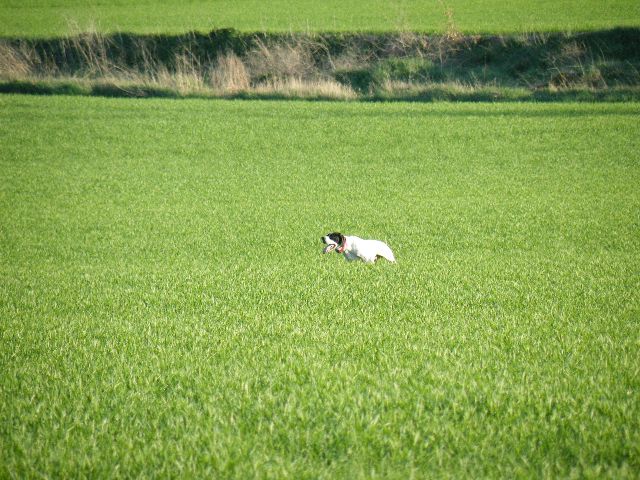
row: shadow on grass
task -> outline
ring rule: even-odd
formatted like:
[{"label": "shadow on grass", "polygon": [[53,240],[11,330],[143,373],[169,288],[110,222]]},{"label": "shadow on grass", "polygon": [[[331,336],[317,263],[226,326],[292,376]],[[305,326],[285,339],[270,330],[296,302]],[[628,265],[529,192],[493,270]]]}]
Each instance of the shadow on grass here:
[{"label": "shadow on grass", "polygon": [[121,86],[104,83],[88,84],[83,82],[47,81],[9,81],[7,82],[0,82],[0,93],[11,94],[50,95],[89,96],[97,96],[119,98],[181,98],[178,94],[167,89],[142,86]]},{"label": "shadow on grass", "polygon": [[11,94],[46,95],[82,95],[84,96],[91,95],[91,89],[78,83],[68,82],[27,81],[6,81],[0,83],[0,93]]}]

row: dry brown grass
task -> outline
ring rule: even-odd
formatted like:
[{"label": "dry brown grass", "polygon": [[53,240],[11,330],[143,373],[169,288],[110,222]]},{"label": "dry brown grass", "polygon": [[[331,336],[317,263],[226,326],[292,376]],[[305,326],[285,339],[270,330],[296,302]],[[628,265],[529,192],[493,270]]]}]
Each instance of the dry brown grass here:
[{"label": "dry brown grass", "polygon": [[85,84],[106,84],[119,86],[138,85],[169,89],[180,95],[198,94],[231,95],[239,93],[260,94],[274,94],[292,97],[355,98],[355,93],[350,89],[328,78],[314,65],[311,42],[295,41],[289,42],[285,41],[269,44],[260,41],[242,58],[232,52],[219,55],[214,63],[203,63],[187,49],[176,55],[169,65],[160,63],[142,43],[136,44],[137,54],[142,60],[135,68],[129,67],[111,53],[112,39],[95,31],[66,38],[61,43],[61,56],[64,61],[45,58],[23,44],[0,42],[0,78],[7,80],[28,80],[73,81]]},{"label": "dry brown grass", "polygon": [[8,80],[15,80],[27,78],[33,74],[34,67],[33,54],[23,45],[16,47],[10,45],[6,42],[0,40],[0,78]]},{"label": "dry brown grass", "polygon": [[235,93],[243,91],[247,91],[250,87],[250,76],[242,59],[232,52],[226,54],[220,55],[217,59],[216,65],[211,70],[209,74],[209,84],[216,92],[227,93]]},{"label": "dry brown grass", "polygon": [[85,69],[82,73],[89,78],[99,78],[105,76],[112,75],[117,66],[110,58],[107,52],[109,47],[107,38],[103,35],[99,33],[88,33],[66,39],[70,47],[69,49],[79,53],[81,58],[81,63]]},{"label": "dry brown grass", "polygon": [[278,42],[269,44],[257,39],[256,47],[248,52],[246,58],[247,66],[253,79],[261,79],[312,78],[317,76],[317,70],[314,64],[313,58],[308,44],[300,41],[286,42]]},{"label": "dry brown grass", "polygon": [[136,87],[150,87],[171,90],[180,96],[197,95],[226,96],[245,93],[249,95],[264,96],[278,95],[287,98],[315,98],[347,100],[356,98],[356,94],[350,87],[342,85],[330,78],[323,77],[321,71],[314,67],[309,45],[300,43],[267,45],[261,42],[244,59],[231,52],[219,55],[214,64],[204,64],[188,51],[176,55],[170,67],[155,60],[150,52],[139,46],[138,54],[144,60],[135,68],[126,67],[109,56],[109,39],[97,32],[64,39],[63,51],[73,51],[76,66],[56,63],[40,56],[23,44],[0,43],[0,78],[7,80],[27,80],[72,81],[87,87],[94,85],[109,85],[124,92],[134,91]]},{"label": "dry brown grass", "polygon": [[251,93],[262,95],[276,94],[288,98],[316,98],[340,100],[351,100],[357,98],[357,94],[349,87],[341,84],[332,79],[316,80],[306,80],[294,78],[289,78],[285,80],[272,80],[264,82],[251,89]]},{"label": "dry brown grass", "polygon": [[174,66],[174,70],[170,71],[164,66],[159,66],[155,78],[158,85],[176,90],[181,94],[193,92],[200,92],[206,89],[205,76],[202,66],[193,55],[186,53],[175,55]]}]

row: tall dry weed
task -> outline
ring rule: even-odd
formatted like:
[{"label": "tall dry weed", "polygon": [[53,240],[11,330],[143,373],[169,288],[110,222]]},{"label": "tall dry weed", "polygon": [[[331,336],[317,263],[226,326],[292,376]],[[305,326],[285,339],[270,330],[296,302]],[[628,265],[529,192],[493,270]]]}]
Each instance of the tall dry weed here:
[{"label": "tall dry weed", "polygon": [[111,75],[116,66],[109,55],[109,39],[99,32],[92,32],[66,38],[63,42],[63,51],[67,51],[71,53],[69,62],[61,65],[61,70],[66,73],[75,75],[79,74],[86,77],[95,78]]},{"label": "tall dry weed", "polygon": [[149,80],[146,81],[154,86],[175,90],[181,94],[194,93],[202,92],[207,89],[203,68],[199,61],[192,55],[188,52],[184,52],[175,56],[173,69],[170,70],[166,65],[157,65],[151,72],[144,72],[141,74]]},{"label": "tall dry weed", "polygon": [[35,66],[33,50],[22,44],[14,46],[5,41],[0,41],[0,78],[11,80],[23,79],[27,78],[35,73]]},{"label": "tall dry weed", "polygon": [[305,43],[300,41],[282,42],[268,44],[258,39],[255,48],[248,52],[247,57],[247,66],[252,78],[260,80],[269,79],[302,78],[309,78],[317,76],[317,72],[310,49]]},{"label": "tall dry weed", "polygon": [[443,11],[446,21],[445,31],[444,35],[439,36],[435,44],[437,52],[437,56],[441,65],[445,63],[451,55],[459,51],[464,40],[464,36],[461,32],[456,23],[453,9],[442,0],[438,0]]},{"label": "tall dry weed", "polygon": [[410,56],[415,57],[424,58],[425,55],[429,48],[429,39],[424,35],[408,31],[403,31],[389,39],[385,54],[390,57],[406,57]]},{"label": "tall dry weed", "polygon": [[242,59],[232,52],[220,55],[217,59],[215,66],[211,70],[209,74],[209,83],[214,90],[225,93],[233,93],[248,90],[250,86],[250,75]]}]

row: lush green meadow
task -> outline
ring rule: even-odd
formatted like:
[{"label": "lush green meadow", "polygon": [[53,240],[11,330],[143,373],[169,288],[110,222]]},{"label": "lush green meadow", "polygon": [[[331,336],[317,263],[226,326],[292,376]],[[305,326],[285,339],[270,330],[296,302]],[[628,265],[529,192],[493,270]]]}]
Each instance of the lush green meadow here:
[{"label": "lush green meadow", "polygon": [[[637,477],[640,467],[640,280],[640,105],[379,104],[120,99],[0,96],[0,477],[112,477],[285,478]],[[320,235],[333,230],[386,240],[396,252],[398,264],[351,264],[336,255],[321,255]]]},{"label": "lush green meadow", "polygon": [[528,0],[485,0],[481,1],[455,0],[299,0],[293,2],[285,0],[198,0],[179,2],[160,0],[89,2],[82,0],[0,0],[0,36],[58,36],[88,29],[145,33],[179,33],[192,30],[209,31],[215,28],[234,28],[244,31],[381,31],[411,30],[430,32],[441,32],[453,27],[468,32],[506,33],[528,31],[605,29],[617,26],[640,26],[640,3],[636,0]]}]

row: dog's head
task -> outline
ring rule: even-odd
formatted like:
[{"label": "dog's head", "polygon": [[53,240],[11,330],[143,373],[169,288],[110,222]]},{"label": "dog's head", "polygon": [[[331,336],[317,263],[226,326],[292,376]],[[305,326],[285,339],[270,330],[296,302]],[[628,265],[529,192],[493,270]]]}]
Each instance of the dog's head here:
[{"label": "dog's head", "polygon": [[337,232],[332,232],[320,238],[322,242],[327,245],[323,250],[324,254],[328,253],[340,247],[344,247],[346,240],[345,236]]}]

